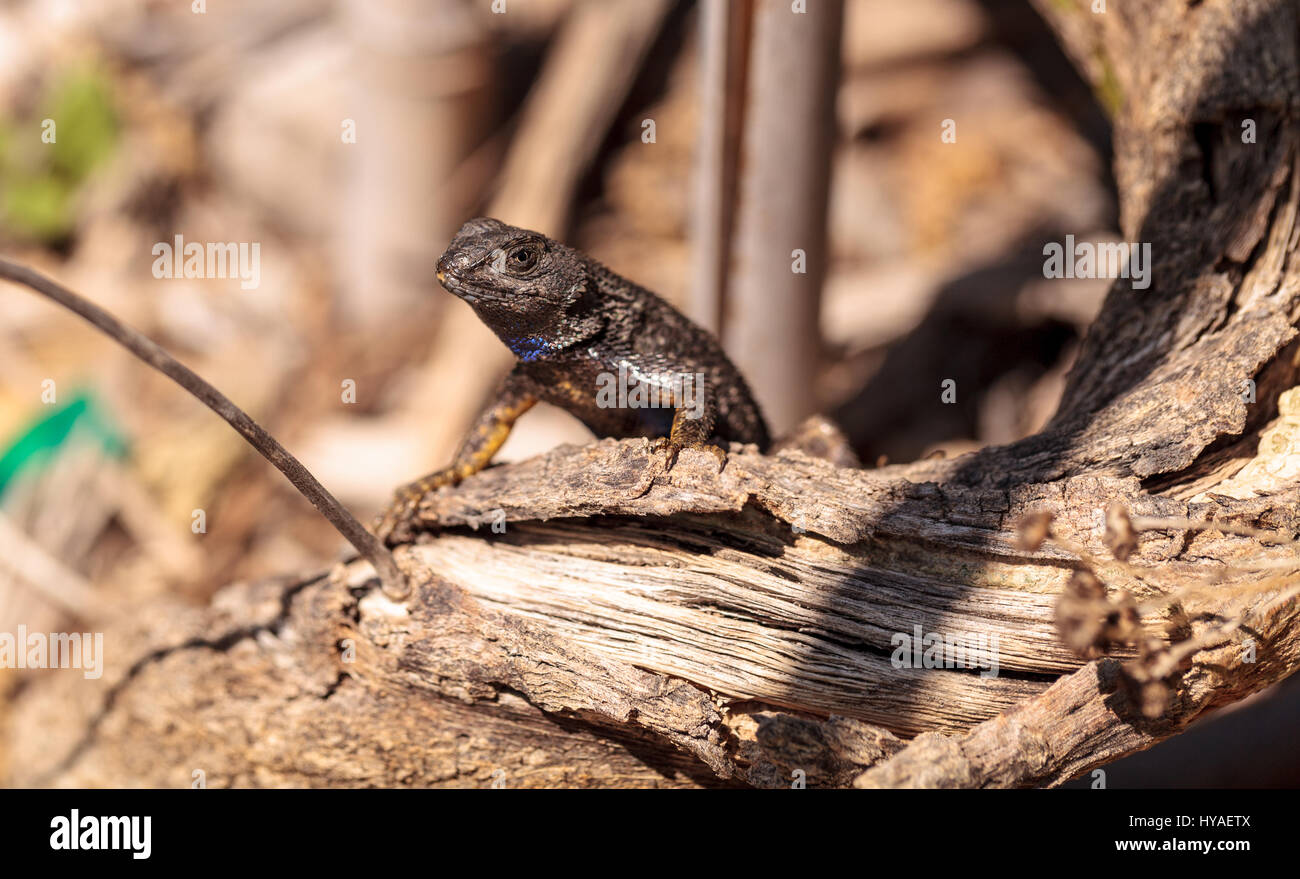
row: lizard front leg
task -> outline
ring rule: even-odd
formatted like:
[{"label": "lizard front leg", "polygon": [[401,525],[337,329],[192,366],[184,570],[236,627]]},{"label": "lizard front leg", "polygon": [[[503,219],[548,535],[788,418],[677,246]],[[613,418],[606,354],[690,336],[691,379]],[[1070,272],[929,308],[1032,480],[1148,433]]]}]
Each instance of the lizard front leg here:
[{"label": "lizard front leg", "polygon": [[655,448],[666,452],[666,467],[671,471],[682,448],[699,448],[709,451],[718,459],[720,468],[725,464],[726,453],[722,448],[709,442],[712,437],[717,420],[717,407],[715,398],[701,376],[692,376],[689,381],[684,379],[671,384],[665,389],[675,410],[669,436],[656,441]]},{"label": "lizard front leg", "polygon": [[459,446],[451,464],[397,490],[393,500],[383,514],[376,519],[372,530],[381,541],[394,545],[409,537],[409,526],[423,497],[445,485],[453,485],[488,466],[492,458],[504,443],[517,419],[535,405],[538,399],[530,380],[516,368],[505,379],[497,391],[493,403],[479,417]]}]

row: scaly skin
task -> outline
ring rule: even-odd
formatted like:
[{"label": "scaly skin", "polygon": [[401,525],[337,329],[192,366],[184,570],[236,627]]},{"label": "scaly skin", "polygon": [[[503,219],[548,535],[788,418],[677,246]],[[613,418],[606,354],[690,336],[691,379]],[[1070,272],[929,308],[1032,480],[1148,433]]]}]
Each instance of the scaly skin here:
[{"label": "scaly skin", "polygon": [[[507,437],[516,419],[540,400],[565,408],[601,437],[659,437],[671,468],[681,447],[706,446],[723,456],[709,441],[752,443],[765,450],[771,445],[766,422],[747,385],[714,337],[653,293],[621,277],[580,252],[541,235],[486,217],[466,222],[438,262],[438,279],[447,290],[465,300],[519,359],[489,406],[463,441],[450,466],[402,488],[375,527],[378,535],[391,544],[406,538],[418,501],[426,494],[485,468]],[[658,407],[635,404],[635,389],[659,393]],[[620,400],[613,394],[623,369],[629,399]]]}]

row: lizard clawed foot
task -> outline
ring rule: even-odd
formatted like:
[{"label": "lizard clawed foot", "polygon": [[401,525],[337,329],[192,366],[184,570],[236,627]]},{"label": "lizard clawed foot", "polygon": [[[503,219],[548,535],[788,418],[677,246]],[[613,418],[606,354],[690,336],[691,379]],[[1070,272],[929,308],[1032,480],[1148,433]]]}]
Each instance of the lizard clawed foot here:
[{"label": "lizard clawed foot", "polygon": [[675,443],[668,437],[660,437],[651,441],[650,447],[650,451],[652,455],[663,453],[665,456],[665,471],[671,471],[675,464],[681,445]]},{"label": "lizard clawed foot", "polygon": [[374,520],[372,530],[381,542],[389,546],[410,542],[413,537],[413,525],[418,519],[419,504],[426,495],[445,485],[454,485],[461,481],[461,476],[449,468],[397,489],[393,500],[383,513]]},{"label": "lizard clawed foot", "polygon": [[683,449],[690,449],[708,452],[714,456],[718,462],[719,471],[725,466],[727,458],[727,452],[719,446],[703,441],[694,441],[683,443],[674,440],[670,437],[662,437],[653,441],[651,445],[651,453],[665,453],[665,472],[670,472],[676,464],[679,452]]}]

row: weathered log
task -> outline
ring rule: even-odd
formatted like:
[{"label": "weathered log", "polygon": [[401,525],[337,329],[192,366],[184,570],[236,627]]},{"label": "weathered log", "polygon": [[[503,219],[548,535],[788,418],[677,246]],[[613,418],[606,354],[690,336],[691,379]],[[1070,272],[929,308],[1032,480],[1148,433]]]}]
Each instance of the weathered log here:
[{"label": "weathered log", "polygon": [[[101,683],[70,677],[29,697],[16,751],[21,782],[180,784],[201,768],[211,784],[488,784],[499,769],[508,784],[699,782],[785,783],[800,768],[811,784],[842,784],[904,745],[894,733],[971,731],[941,744],[953,753],[969,744],[986,761],[942,782],[1018,784],[1052,782],[1170,735],[1206,708],[1244,695],[1288,674],[1300,660],[1295,601],[1277,602],[1284,578],[1260,591],[1250,573],[1227,577],[1208,594],[1184,601],[1182,615],[1194,628],[1243,617],[1258,645],[1255,665],[1231,636],[1208,646],[1177,685],[1176,706],[1154,722],[1118,686],[1115,660],[1092,663],[1052,686],[1054,678],[1081,665],[1058,640],[1053,607],[1062,584],[1082,563],[1058,548],[1018,549],[1015,524],[1031,510],[1057,510],[1056,534],[1099,558],[1107,553],[1091,512],[1122,497],[1137,515],[1264,522],[1296,532],[1295,491],[1252,501],[1196,503],[1143,495],[1136,478],[1080,477],[1032,490],[960,487],[933,478],[963,459],[875,471],[844,470],[794,453],[771,459],[736,448],[720,473],[712,456],[686,451],[668,474],[646,441],[607,441],[500,468],[429,498],[421,513],[447,530],[398,554],[404,568],[428,584],[402,606],[382,597],[367,566],[355,561],[307,582],[231,587],[209,611],[148,610],[110,641],[134,663],[110,662],[108,699]],[[1253,538],[1208,531],[1190,541],[1177,529],[1148,532],[1130,561],[1093,564],[1107,584],[1150,598],[1202,575],[1211,564],[1294,558],[1290,544],[1263,551]],[[891,637],[921,629],[997,636],[998,676],[962,669],[896,668]],[[923,783],[939,780],[932,765],[896,775],[935,741],[921,738],[862,782]],[[73,704],[83,706],[82,722],[52,723]],[[637,758],[666,774],[647,777]]]}]

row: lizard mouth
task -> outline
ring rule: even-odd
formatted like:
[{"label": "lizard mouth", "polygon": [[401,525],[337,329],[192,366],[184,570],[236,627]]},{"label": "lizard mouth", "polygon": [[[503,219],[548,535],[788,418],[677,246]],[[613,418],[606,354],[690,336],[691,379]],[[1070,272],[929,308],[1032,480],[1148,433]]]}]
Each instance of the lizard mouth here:
[{"label": "lizard mouth", "polygon": [[439,261],[436,272],[436,279],[445,289],[459,297],[472,300],[472,294],[469,294],[460,278],[446,266],[445,261]]},{"label": "lizard mouth", "polygon": [[439,261],[436,268],[436,279],[445,289],[473,305],[479,299],[491,299],[491,296],[483,296],[478,292],[467,286],[452,268],[448,261],[445,257]]},{"label": "lizard mouth", "polygon": [[478,290],[466,284],[453,273],[440,268],[437,273],[437,279],[442,286],[454,295],[471,305],[483,303],[503,302],[505,298]]},{"label": "lizard mouth", "polygon": [[[448,291],[472,305],[483,303],[509,303],[512,297],[490,290],[485,290],[471,282],[467,282],[457,271],[456,263],[444,257],[437,262],[436,277],[439,283]],[[467,268],[461,268],[461,271],[471,271],[485,260],[481,260],[477,263],[472,263]]]}]

